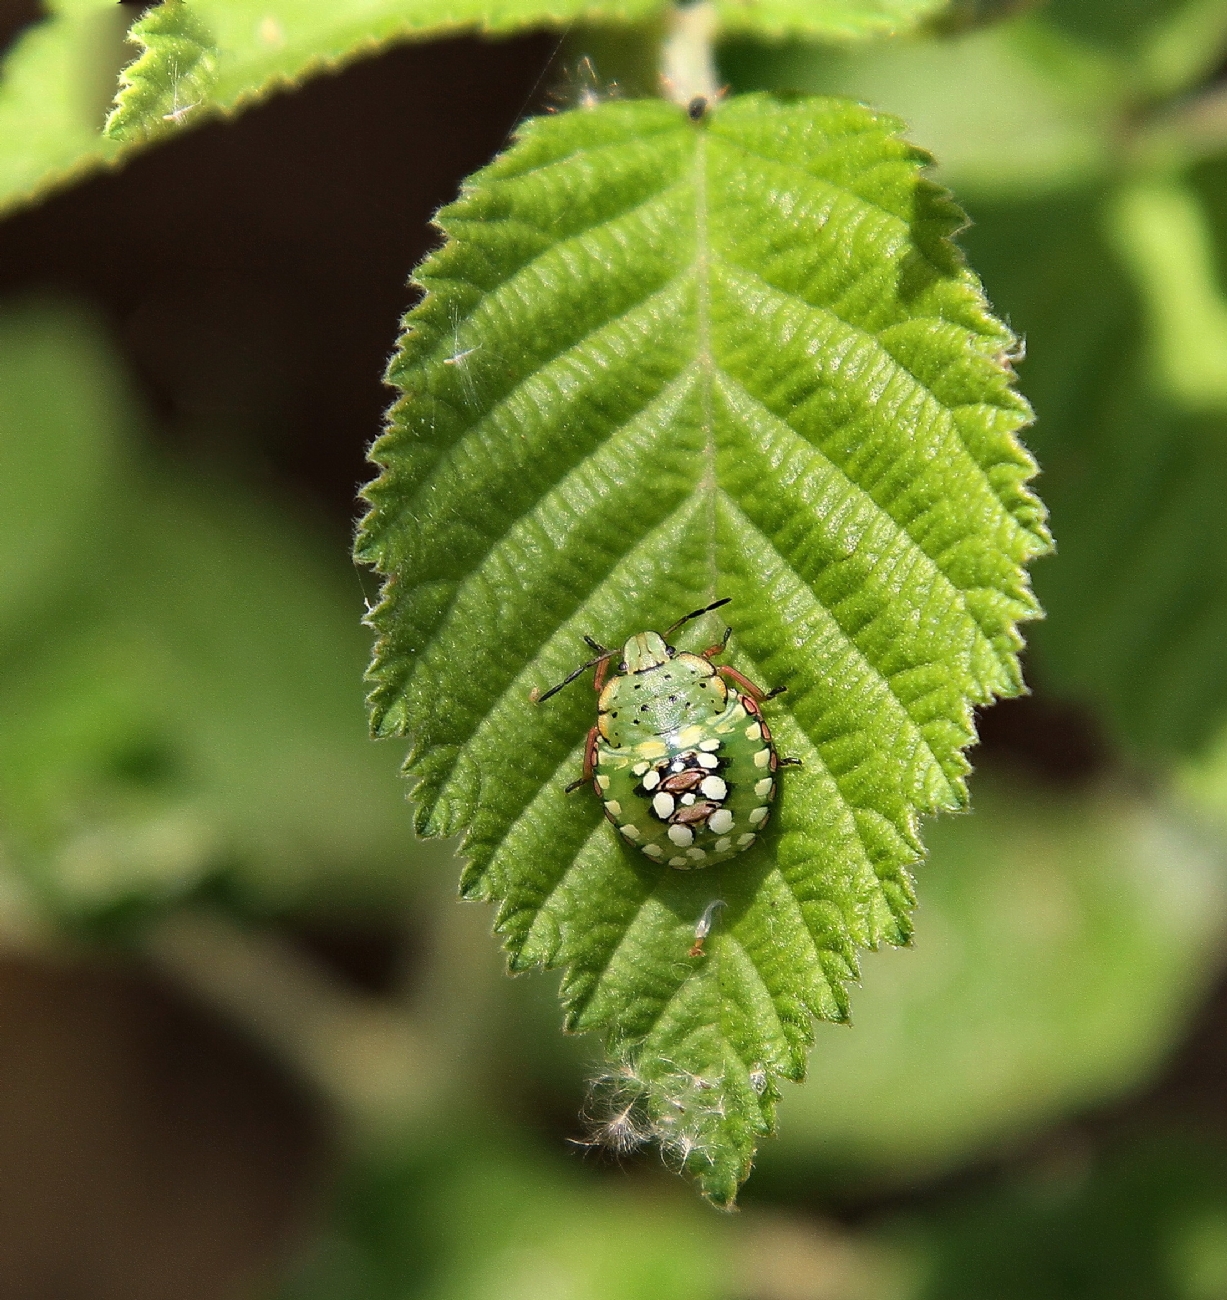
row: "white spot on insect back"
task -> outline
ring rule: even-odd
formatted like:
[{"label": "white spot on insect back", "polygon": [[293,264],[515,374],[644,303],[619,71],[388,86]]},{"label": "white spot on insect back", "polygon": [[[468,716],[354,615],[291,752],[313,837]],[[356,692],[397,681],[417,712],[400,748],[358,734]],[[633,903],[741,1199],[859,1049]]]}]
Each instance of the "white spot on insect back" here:
[{"label": "white spot on insect back", "polygon": [[718,766],[719,761],[714,754],[704,752],[696,755],[697,761],[702,767],[709,770],[714,769]]},{"label": "white spot on insect back", "polygon": [[765,747],[755,753],[754,758],[754,762],[755,766],[762,767],[768,766],[770,759],[770,750]]},{"label": "white spot on insect back", "polygon": [[712,738],[701,742],[698,747],[701,751],[714,752],[720,748],[722,742],[718,739]]},{"label": "white spot on insect back", "polygon": [[655,789],[660,783],[660,774],[655,770],[650,770],[643,777],[643,786],[649,792]]},{"label": "white spot on insect back", "polygon": [[685,825],[676,824],[669,827],[668,832],[668,838],[676,845],[683,848],[687,847],[693,843],[694,835],[693,831]]},{"label": "white spot on insect back", "polygon": [[640,837],[640,833],[637,827],[632,824],[629,824],[619,827],[620,832],[629,840],[634,841]]},{"label": "white spot on insect back", "polygon": [[684,805],[689,806],[695,804],[695,796],[691,793],[686,793],[681,796],[680,802]]},{"label": "white spot on insect back", "polygon": [[719,801],[724,799],[727,793],[726,783],[718,776],[713,775],[705,778],[700,784],[700,791],[709,798]]},{"label": "white spot on insect back", "polygon": [[769,809],[765,805],[752,810],[749,814],[748,820],[752,826],[758,826],[765,820],[769,813]]},{"label": "white spot on insect back", "polygon": [[596,778],[596,782],[599,788],[603,791],[608,790],[610,783],[610,777],[606,774],[597,774]]},{"label": "white spot on insect back", "polygon": [[676,735],[676,744],[680,747],[689,747],[697,743],[702,735],[702,730],[698,725],[692,724],[679,731]]},{"label": "white spot on insect back", "polygon": [[621,815],[622,810],[619,802],[615,800],[605,801],[605,809],[614,817]]},{"label": "white spot on insect back", "polygon": [[760,723],[756,721],[745,728],[745,735],[747,739],[756,740],[761,738],[762,731]]},{"label": "white spot on insect back", "polygon": [[687,850],[687,856],[697,862],[706,859],[707,855],[706,851],[700,848],[691,848]]},{"label": "white spot on insect back", "polygon": [[663,856],[663,850],[657,844],[648,844],[643,846],[642,851],[644,854],[654,858],[659,858]]},{"label": "white spot on insect back", "polygon": [[675,805],[673,796],[667,792],[661,790],[653,797],[653,810],[661,820],[665,820],[672,815]]},{"label": "white spot on insect back", "polygon": [[708,820],[708,828],[714,833],[720,835],[725,834],[733,829],[734,821],[732,812],[726,808],[721,808],[711,814]]},{"label": "white spot on insect back", "polygon": [[726,836],[716,841],[714,848],[716,852],[722,853],[728,851],[732,843],[731,838]]},{"label": "white spot on insect back", "polygon": [[668,859],[668,865],[675,868],[688,868],[690,864],[685,857],[677,856]]},{"label": "white spot on insect back", "polygon": [[740,836],[737,841],[738,845],[741,849],[745,849],[755,841],[756,835],[752,833],[748,833]]},{"label": "white spot on insect back", "polygon": [[633,765],[631,770],[634,775],[643,776],[648,770],[650,765],[646,762],[640,762]]},{"label": "white spot on insect back", "polygon": [[773,786],[773,779],[770,777],[766,777],[756,783],[754,787],[755,795],[761,798],[765,797],[770,793]]}]

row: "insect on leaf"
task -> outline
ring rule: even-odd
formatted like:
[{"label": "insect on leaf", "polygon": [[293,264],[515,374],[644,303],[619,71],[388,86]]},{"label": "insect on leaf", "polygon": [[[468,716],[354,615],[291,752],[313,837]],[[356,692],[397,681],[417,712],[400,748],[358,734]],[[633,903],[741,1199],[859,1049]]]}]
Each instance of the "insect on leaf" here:
[{"label": "insect on leaf", "polygon": [[[438,220],[448,240],[417,272],[425,297],[410,314],[388,377],[402,394],[372,455],[379,466],[356,554],[385,575],[370,699],[375,734],[408,736],[421,832],[463,836],[465,895],[495,901],[512,969],[560,965],[568,1028],[605,1032],[613,1064],[591,1105],[612,1146],[652,1140],[718,1204],[731,1204],[760,1138],[773,1130],[781,1080],[802,1078],[815,1017],[843,1021],[859,948],[907,941],[920,815],[963,806],[973,706],[1021,690],[1016,621],[1037,615],[1022,566],[1049,546],[1041,507],[1025,487],[1035,468],[1015,437],[1030,411],[1010,383],[1011,334],[990,316],[977,281],[949,240],[964,218],[922,171],[928,157],[898,138],[899,122],[844,100],[742,97],[697,115],[661,101],[616,102],[528,123],[514,147],[473,178]],[[764,705],[780,753],[804,763],[785,772],[771,828],[750,851],[703,871],[675,871],[622,844],[588,789],[571,794],[596,702],[581,682],[537,705],[530,698],[589,657],[584,634],[611,646],[719,597],[734,632],[726,661],[765,686],[786,685],[789,693]],[[678,633],[679,647],[717,641],[724,625],[713,616]]]}]

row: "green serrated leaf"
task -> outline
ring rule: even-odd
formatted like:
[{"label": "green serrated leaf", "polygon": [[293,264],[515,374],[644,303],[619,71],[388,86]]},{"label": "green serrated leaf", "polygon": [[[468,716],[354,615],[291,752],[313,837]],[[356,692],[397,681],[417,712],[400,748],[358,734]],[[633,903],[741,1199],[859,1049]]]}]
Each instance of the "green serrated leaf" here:
[{"label": "green serrated leaf", "polygon": [[[106,117],[123,59],[118,54],[123,10],[111,0],[47,0],[47,17],[23,34],[5,60],[0,81],[0,211],[41,197],[51,190],[122,159],[179,126],[238,111],[313,76],[374,55],[391,44],[453,36],[466,31],[494,35],[532,28],[569,28],[578,21],[601,24],[646,24],[665,10],[660,0],[337,0],[329,5],[307,0],[167,0],[146,10],[133,27],[132,38],[144,51],[122,73],[118,98]],[[826,0],[817,6],[804,0],[777,0],[755,6],[724,0],[720,23],[725,31],[789,32],[832,38],[878,35],[908,28],[941,7],[941,0]]]},{"label": "green serrated leaf", "polygon": [[145,12],[131,28],[129,40],[141,47],[141,55],[122,72],[115,108],[106,121],[105,135],[119,141],[144,138],[171,129],[208,100],[217,77],[217,51],[213,36],[199,16],[194,0],[165,0]]},{"label": "green serrated leaf", "polygon": [[[412,313],[388,376],[403,394],[373,455],[380,466],[356,553],[386,575],[370,701],[377,734],[409,734],[421,831],[465,835],[465,894],[496,901],[513,969],[561,965],[569,1028],[607,1031],[616,1068],[602,1086],[717,1202],[729,1204],[774,1116],[779,1080],[801,1078],[813,1015],[842,1020],[858,947],[907,941],[919,815],[964,804],[972,705],[1021,690],[1016,622],[1037,613],[1021,566],[1048,546],[1041,507],[1024,486],[1035,468],[1014,437],[1030,413],[1010,384],[1011,334],[989,315],[977,282],[948,240],[964,218],[921,174],[927,157],[897,138],[899,123],[844,100],[729,100],[697,124],[663,101],[617,103],[527,124],[516,147],[475,177],[439,220],[449,242],[418,271],[426,297]],[[768,711],[782,754],[795,756],[769,842],[724,865],[688,874],[661,868],[619,846],[589,794],[566,798],[595,709],[590,693],[573,688],[538,708],[528,692],[560,680],[581,657],[586,632],[611,645],[719,596],[731,597],[732,663],[757,680],[790,688]],[[688,957],[699,918],[715,898],[726,903],[703,958]]]},{"label": "green serrated leaf", "polygon": [[[579,18],[608,22],[631,22],[648,18],[662,8],[658,0],[374,0],[342,0],[328,5],[309,0],[165,0],[137,23],[133,35],[147,50],[125,74],[125,85],[108,133],[124,139],[161,132],[164,123],[198,120],[215,112],[234,112],[308,78],[376,53],[391,44],[456,35],[462,31],[502,34],[534,27],[567,27]],[[194,57],[199,84],[184,81],[184,68]]]},{"label": "green serrated leaf", "polygon": [[[119,96],[109,119],[105,116],[123,60],[118,54],[123,10],[110,0],[47,0],[48,17],[25,32],[4,62],[0,88],[0,211],[40,197],[55,188],[123,158],[182,125],[241,110],[275,93],[398,43],[476,32],[493,36],[531,28],[569,28],[578,21],[601,24],[649,23],[665,10],[660,0],[333,0],[167,0],[143,13],[131,33],[144,52],[123,73]],[[840,38],[886,34],[912,26],[941,7],[941,0],[780,0],[758,5],[723,0],[719,18],[723,30]]]}]

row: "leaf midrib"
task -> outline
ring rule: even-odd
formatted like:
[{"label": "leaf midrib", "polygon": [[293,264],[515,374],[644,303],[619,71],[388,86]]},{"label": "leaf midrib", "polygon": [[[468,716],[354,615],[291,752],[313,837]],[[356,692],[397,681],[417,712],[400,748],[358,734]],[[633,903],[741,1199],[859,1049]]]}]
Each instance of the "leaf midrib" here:
[{"label": "leaf midrib", "polygon": [[[714,362],[710,318],[710,292],[712,256],[708,234],[708,199],[706,177],[706,159],[708,132],[700,127],[697,136],[691,183],[694,188],[695,214],[695,253],[690,263],[679,267],[676,273],[644,297],[614,316],[608,316],[578,339],[561,348],[531,375],[527,375],[505,394],[450,446],[422,485],[414,501],[427,491],[435,470],[476,433],[526,384],[546,366],[583,345],[586,341],[627,313],[692,275],[696,291],[696,334],[695,361],[705,377],[700,380],[705,425],[704,472],[693,494],[701,497],[708,519],[708,555],[710,574],[707,599],[716,599],[719,576],[716,517],[718,499],[724,496],[746,522],[776,554],[801,585],[808,589],[809,585],[770,538],[754,525],[732,499],[720,489],[716,469],[717,450],[711,400],[717,373],[734,385],[759,407],[763,405],[737,378]],[[927,396],[945,414],[947,426],[962,449],[967,463],[983,480],[993,500],[997,499],[985,472],[963,443],[951,410],[929,387],[890,353],[871,331],[843,318],[831,308],[815,306],[799,295],[780,288],[764,277],[729,261],[728,266],[736,273],[752,275],[773,291],[797,303],[809,312],[826,313],[871,345],[899,373],[906,376],[917,390]],[[996,659],[996,648],[990,636],[966,601],[966,593],[949,579],[940,564],[910,532],[873,499],[871,494],[817,448],[787,421],[782,421],[798,439],[828,461],[852,488],[889,519],[895,530],[907,537],[916,551],[956,596],[958,603],[976,634]],[[877,668],[830,610],[825,610],[842,634],[845,642],[874,677],[884,685],[931,761],[949,787],[951,782],[921,726],[912,719],[906,704],[895,690],[890,677]],[[584,238],[610,224],[654,203],[686,182],[681,177],[655,191],[635,205],[589,226],[567,240]],[[585,456],[548,485],[529,509],[521,513],[488,548],[487,554],[509,536],[519,519],[536,509],[586,461]],[[791,168],[812,181],[819,180],[864,206],[878,209],[900,224],[900,220],[887,210],[838,185],[800,169]],[[439,797],[444,797],[461,752],[469,747],[475,737],[459,746],[457,758],[440,778]],[[484,713],[487,718],[502,704],[523,673],[514,675]],[[445,626],[467,581],[460,580],[437,627]],[[572,615],[559,622],[541,642],[539,649],[557,634]],[[739,146],[749,156],[781,167],[778,161]],[[641,545],[678,511],[673,511],[662,523],[637,540],[636,546]],[[516,272],[515,278],[527,271],[539,258],[533,258]],[[588,599],[609,579],[606,573],[592,588]],[[649,403],[635,411],[620,428],[625,428]],[[1017,529],[1017,522],[1001,507],[1005,520]],[[856,806],[844,798],[841,788],[841,802],[851,809]],[[510,830],[509,826],[497,843],[502,844]],[[544,784],[528,802],[534,802]],[[832,776],[833,782],[839,788],[839,778]],[[735,143],[722,136],[724,143]],[[670,382],[676,382],[684,370]],[[868,855],[868,845],[861,845]],[[413,676],[411,671],[404,684]],[[490,856],[497,852],[497,844]]]}]

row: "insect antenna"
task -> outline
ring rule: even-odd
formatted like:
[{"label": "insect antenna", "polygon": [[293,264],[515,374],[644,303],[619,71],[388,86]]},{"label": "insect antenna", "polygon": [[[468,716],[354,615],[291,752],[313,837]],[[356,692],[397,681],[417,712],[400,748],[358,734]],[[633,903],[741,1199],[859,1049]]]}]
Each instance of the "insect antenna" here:
[{"label": "insect antenna", "polygon": [[542,703],[565,687],[586,671],[611,658],[620,652],[613,650],[607,650],[595,658],[579,666],[561,682],[544,692],[539,694],[535,687],[530,693],[530,699],[535,703]]},{"label": "insect antenna", "polygon": [[695,610],[679,619],[662,633],[662,637],[666,637],[686,623],[723,606],[731,602],[731,598],[723,598],[703,607]]}]

